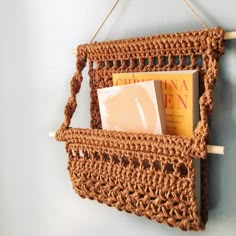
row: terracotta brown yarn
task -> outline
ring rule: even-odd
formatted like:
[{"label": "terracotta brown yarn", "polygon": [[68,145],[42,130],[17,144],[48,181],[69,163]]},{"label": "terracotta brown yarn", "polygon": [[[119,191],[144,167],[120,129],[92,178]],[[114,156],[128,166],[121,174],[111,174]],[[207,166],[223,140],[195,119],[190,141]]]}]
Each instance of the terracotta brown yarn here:
[{"label": "terracotta brown yarn", "polygon": [[[74,190],[82,197],[90,198],[125,211],[177,227],[183,230],[199,230],[204,229],[207,218],[208,207],[207,150],[206,146],[209,134],[208,125],[208,117],[213,108],[213,91],[218,70],[218,60],[223,51],[223,43],[224,31],[218,28],[197,31],[128,39],[82,45],[77,47],[77,70],[71,82],[71,94],[65,108],[65,120],[56,134],[57,140],[66,142],[66,150],[69,156],[68,168]],[[191,138],[177,136],[144,134],[102,130],[96,89],[112,86],[112,73],[125,72],[136,72],[176,70],[189,70],[198,69],[200,73],[199,81],[201,89],[200,100],[200,120]],[[76,94],[79,92],[82,80],[82,72],[88,60],[89,68],[91,95],[91,129],[69,127],[71,118],[76,108]],[[194,158],[202,158],[201,169],[201,214],[198,213],[195,192],[195,171],[193,167]]]}]

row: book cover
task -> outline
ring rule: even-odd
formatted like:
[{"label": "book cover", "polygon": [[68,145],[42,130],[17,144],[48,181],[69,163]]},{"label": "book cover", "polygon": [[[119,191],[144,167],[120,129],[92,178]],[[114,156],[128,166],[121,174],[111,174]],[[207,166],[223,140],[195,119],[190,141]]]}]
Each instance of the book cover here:
[{"label": "book cover", "polygon": [[[125,73],[113,73],[113,86],[142,82],[143,81],[156,80],[161,81],[162,92],[163,98],[163,103],[165,111],[167,134],[183,136],[188,137],[192,137],[192,133],[196,126],[199,119],[199,93],[198,70],[188,70],[184,71],[171,71],[149,72]],[[197,204],[197,210],[200,215],[201,199],[201,181],[200,177],[201,173],[200,162],[199,158],[195,158],[193,163],[195,171],[195,193]]]},{"label": "book cover", "polygon": [[198,70],[188,70],[184,71],[166,71],[152,72],[124,73],[113,73],[113,84],[114,86],[140,82],[152,80],[158,80],[162,81],[162,85],[163,103],[165,111],[167,134],[180,136],[191,137],[194,129],[196,126],[199,119],[199,105]]},{"label": "book cover", "polygon": [[164,112],[161,89],[161,81],[147,81],[145,82],[111,87],[99,89],[97,91],[102,125],[102,129],[111,130],[133,132],[139,133],[140,132],[156,134],[166,134],[165,114]]}]

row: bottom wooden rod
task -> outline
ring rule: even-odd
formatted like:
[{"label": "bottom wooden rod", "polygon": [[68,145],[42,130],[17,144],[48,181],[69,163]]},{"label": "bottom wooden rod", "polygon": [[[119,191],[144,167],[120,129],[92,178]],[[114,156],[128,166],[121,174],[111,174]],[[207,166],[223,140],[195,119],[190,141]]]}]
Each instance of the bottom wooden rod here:
[{"label": "bottom wooden rod", "polygon": [[[225,155],[224,154],[224,146],[208,145],[207,146],[207,152],[213,154]],[[55,137],[55,132],[49,132],[49,136],[51,137]]]},{"label": "bottom wooden rod", "polygon": [[225,155],[224,154],[224,146],[209,145],[207,145],[207,152],[213,154]]}]

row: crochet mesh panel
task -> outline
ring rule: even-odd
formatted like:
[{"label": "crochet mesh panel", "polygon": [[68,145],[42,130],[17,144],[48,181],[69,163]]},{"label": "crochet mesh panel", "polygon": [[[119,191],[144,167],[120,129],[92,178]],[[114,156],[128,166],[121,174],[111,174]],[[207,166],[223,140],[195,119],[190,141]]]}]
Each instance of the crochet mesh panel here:
[{"label": "crochet mesh panel", "polygon": [[[87,44],[78,46],[77,51],[77,70],[71,81],[71,94],[66,105],[64,122],[56,134],[57,140],[66,142],[66,148],[69,158],[68,168],[74,190],[82,197],[90,198],[125,211],[177,227],[183,230],[199,230],[204,229],[207,220],[208,204],[207,151],[207,143],[209,134],[208,125],[208,117],[213,108],[213,91],[218,70],[218,60],[223,51],[223,43],[224,31],[218,28],[204,30],[146,37]],[[188,138],[178,136],[145,134],[102,130],[96,89],[112,86],[112,73],[127,72],[167,71],[176,70],[192,70],[193,68],[199,70],[200,97],[199,101],[200,107],[200,119],[192,137]],[[91,104],[90,108],[91,120],[91,129],[69,127],[71,118],[76,108],[76,94],[79,92],[82,80],[82,72],[88,60],[91,94]],[[201,214],[198,213],[195,192],[195,171],[193,165],[194,158],[201,158]]]}]

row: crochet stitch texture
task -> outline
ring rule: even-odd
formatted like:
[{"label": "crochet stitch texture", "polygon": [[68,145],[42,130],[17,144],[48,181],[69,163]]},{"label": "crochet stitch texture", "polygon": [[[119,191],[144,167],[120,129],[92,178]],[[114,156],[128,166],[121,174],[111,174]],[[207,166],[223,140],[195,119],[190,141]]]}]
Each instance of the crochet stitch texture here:
[{"label": "crochet stitch texture", "polygon": [[[64,121],[56,134],[56,140],[65,142],[68,155],[68,168],[74,190],[82,197],[89,198],[127,212],[146,217],[168,225],[178,227],[183,230],[203,230],[207,221],[208,204],[207,143],[209,137],[208,118],[213,108],[213,95],[218,69],[218,61],[223,52],[223,42],[224,32],[222,28],[217,28],[188,32],[161,35],[104,42],[96,42],[78,46],[77,51],[77,69],[71,81],[71,93],[64,111]],[[200,111],[200,118],[191,138],[169,135],[156,135],[102,130],[96,89],[112,86],[112,74],[122,72],[137,72],[187,70],[199,69],[200,97],[199,101]],[[76,96],[80,89],[82,80],[82,71],[88,61],[91,95],[90,112],[91,116],[90,129],[70,127],[70,122],[77,105]],[[196,200],[194,179],[196,174],[193,165],[194,158],[201,158],[201,214],[198,213]]]}]

